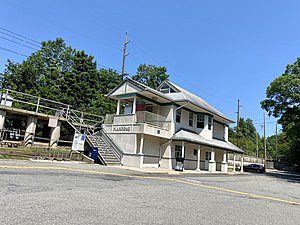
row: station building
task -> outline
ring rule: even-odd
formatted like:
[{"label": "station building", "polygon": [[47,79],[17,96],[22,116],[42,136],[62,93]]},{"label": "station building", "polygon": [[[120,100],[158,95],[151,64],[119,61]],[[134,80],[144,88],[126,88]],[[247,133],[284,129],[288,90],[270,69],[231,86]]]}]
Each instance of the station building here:
[{"label": "station building", "polygon": [[158,167],[170,169],[174,169],[177,163],[176,159],[183,158],[184,169],[200,171],[204,170],[213,172],[217,171],[228,172],[228,154],[230,153],[234,155],[238,154],[243,155],[244,151],[228,141],[228,128],[230,124],[234,122],[205,101],[201,98],[167,80],[163,82],[156,90],[131,79],[126,79],[110,92],[107,96],[117,101],[117,109],[115,114],[106,115],[105,122],[103,126],[105,130],[114,141],[123,151],[122,164],[126,166],[139,167]]}]

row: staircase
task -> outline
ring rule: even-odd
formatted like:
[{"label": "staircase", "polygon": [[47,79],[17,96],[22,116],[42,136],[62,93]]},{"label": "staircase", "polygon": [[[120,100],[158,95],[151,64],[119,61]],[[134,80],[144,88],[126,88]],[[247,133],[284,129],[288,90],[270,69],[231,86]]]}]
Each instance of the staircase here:
[{"label": "staircase", "polygon": [[[69,125],[73,127],[75,131],[80,132],[82,129],[86,131],[86,139],[91,148],[98,148],[98,158],[99,162],[103,165],[121,165],[121,161],[123,156],[123,153],[119,146],[113,141],[102,127],[102,117],[95,115],[85,113],[85,115],[89,115],[92,119],[83,118],[83,113],[78,111],[67,108],[62,110],[62,116],[68,121]],[[99,118],[96,121],[95,118]]]}]

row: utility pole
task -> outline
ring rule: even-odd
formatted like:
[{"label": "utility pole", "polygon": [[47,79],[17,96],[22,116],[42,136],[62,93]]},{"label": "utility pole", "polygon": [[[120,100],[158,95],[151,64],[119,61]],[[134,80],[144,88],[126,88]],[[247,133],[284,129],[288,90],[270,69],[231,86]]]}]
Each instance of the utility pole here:
[{"label": "utility pole", "polygon": [[258,134],[256,131],[256,157],[258,158],[259,157],[258,152],[259,148],[258,150]]},{"label": "utility pole", "polygon": [[125,64],[125,60],[126,56],[130,53],[126,53],[126,48],[127,44],[131,41],[128,40],[128,33],[126,32],[124,43],[123,53],[122,68],[122,80],[124,80],[125,73],[124,70]]},{"label": "utility pole", "polygon": [[267,156],[266,141],[266,114],[264,110],[264,161],[265,169],[268,167],[266,167],[267,165],[267,161],[266,163]]},{"label": "utility pole", "polygon": [[276,152],[277,154],[278,144],[278,138],[277,125],[278,125],[276,122],[276,139],[275,146]]},{"label": "utility pole", "polygon": [[238,105],[237,120],[237,147],[239,147],[240,136],[239,132],[240,128],[240,99],[238,99]]}]

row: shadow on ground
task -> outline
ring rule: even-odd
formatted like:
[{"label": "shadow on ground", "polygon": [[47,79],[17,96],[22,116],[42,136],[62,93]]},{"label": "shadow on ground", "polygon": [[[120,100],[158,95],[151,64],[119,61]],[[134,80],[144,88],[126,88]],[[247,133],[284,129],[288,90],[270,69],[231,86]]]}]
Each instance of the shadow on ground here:
[{"label": "shadow on ground", "polygon": [[274,172],[268,172],[267,171],[266,176],[268,176],[276,178],[289,182],[296,183],[300,183],[300,175],[299,173],[284,171],[278,171]]}]

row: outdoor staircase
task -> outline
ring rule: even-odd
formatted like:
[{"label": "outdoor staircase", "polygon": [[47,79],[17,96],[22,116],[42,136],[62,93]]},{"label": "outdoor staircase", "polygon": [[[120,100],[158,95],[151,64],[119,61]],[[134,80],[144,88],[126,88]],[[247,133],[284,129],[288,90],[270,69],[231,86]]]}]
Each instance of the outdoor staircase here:
[{"label": "outdoor staircase", "polygon": [[[122,158],[123,156],[123,152],[120,148],[106,132],[102,127],[102,120],[99,116],[88,114],[94,119],[83,119],[83,116],[78,116],[78,111],[73,110],[69,109],[70,108],[62,110],[62,116],[66,119],[69,124],[75,131],[79,132],[84,129],[86,134],[86,139],[91,148],[95,149],[96,147],[98,150],[98,159],[101,165],[121,165]],[[95,116],[98,117],[98,120],[95,120]]]}]

